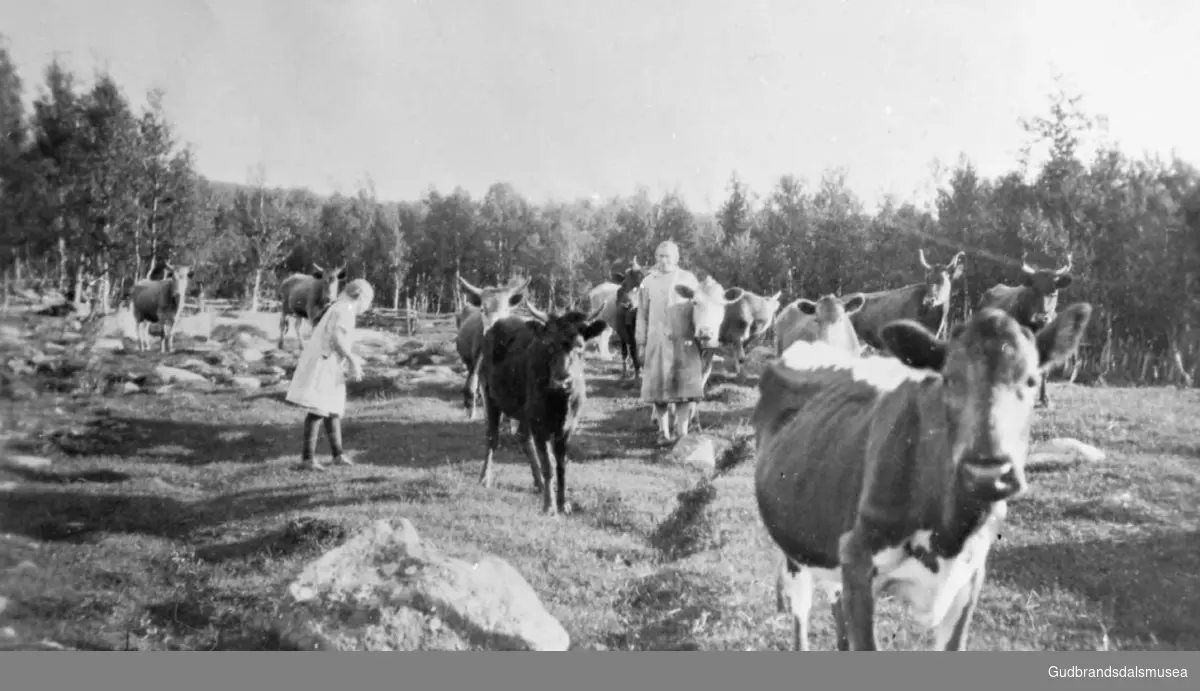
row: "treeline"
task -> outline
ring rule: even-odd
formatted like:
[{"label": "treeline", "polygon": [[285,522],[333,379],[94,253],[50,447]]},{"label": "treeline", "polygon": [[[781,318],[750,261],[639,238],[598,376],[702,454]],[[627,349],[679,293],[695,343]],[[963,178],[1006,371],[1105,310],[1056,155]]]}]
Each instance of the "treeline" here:
[{"label": "treeline", "polygon": [[112,308],[135,279],[160,273],[164,261],[196,266],[195,286],[209,297],[242,300],[254,310],[288,273],[345,264],[351,276],[369,279],[386,307],[409,301],[422,310],[446,312],[456,308],[458,274],[478,285],[496,284],[515,274],[531,275],[533,300],[560,308],[583,303],[588,290],[635,257],[647,265],[659,240],[670,238],[680,243],[685,266],[764,295],[782,290],[786,299],[897,287],[920,280],[919,249],[931,263],[944,263],[960,249],[967,252],[965,277],[955,286],[951,318],[961,320],[995,282],[1017,283],[1023,256],[1032,264],[1057,268],[1072,256],[1074,281],[1059,302],[1091,301],[1098,309],[1084,354],[1085,372],[1111,380],[1156,382],[1195,371],[1200,296],[1200,173],[1179,159],[1133,158],[1111,146],[1085,149],[1096,123],[1063,91],[1051,95],[1048,113],[1023,122],[1030,150],[1046,150],[1045,162],[987,180],[964,160],[949,170],[931,206],[891,198],[872,211],[846,186],[844,171],[830,170],[813,184],[787,175],[761,196],[732,176],[727,196],[715,214],[694,213],[675,193],[654,198],[644,189],[624,198],[533,204],[508,184],[494,184],[480,200],[460,189],[448,193],[432,189],[415,201],[391,202],[378,199],[368,181],[353,195],[318,196],[308,191],[271,188],[261,168],[243,185],[207,181],[195,171],[192,149],[178,140],[155,92],[137,109],[110,75],[98,72],[88,85],[54,61],[47,68],[30,113],[22,107],[23,85],[4,46],[0,43],[0,258],[8,286],[36,284],[69,292],[94,280]]}]

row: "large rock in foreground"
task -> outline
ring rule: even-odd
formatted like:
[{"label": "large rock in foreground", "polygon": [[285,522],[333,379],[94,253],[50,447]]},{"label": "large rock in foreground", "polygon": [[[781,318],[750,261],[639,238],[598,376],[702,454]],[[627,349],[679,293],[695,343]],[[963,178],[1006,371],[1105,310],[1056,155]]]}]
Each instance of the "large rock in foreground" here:
[{"label": "large rock in foreground", "polygon": [[303,650],[567,650],[570,642],[568,633],[546,609],[523,576],[505,561],[491,555],[474,564],[441,554],[433,546],[422,543],[413,524],[403,517],[394,523],[378,520],[340,546],[309,564],[286,590],[277,629],[283,642]]}]

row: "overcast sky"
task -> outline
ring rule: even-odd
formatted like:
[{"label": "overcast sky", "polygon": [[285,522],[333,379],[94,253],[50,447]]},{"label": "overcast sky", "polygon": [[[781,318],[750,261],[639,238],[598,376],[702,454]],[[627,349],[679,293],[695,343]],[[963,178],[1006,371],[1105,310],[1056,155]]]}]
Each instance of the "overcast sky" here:
[{"label": "overcast sky", "polygon": [[43,69],[57,50],[70,68],[89,80],[94,68],[107,67],[137,105],[152,85],[167,89],[166,106],[181,138],[193,143],[203,175],[243,183],[251,166],[265,164],[269,183],[351,192],[365,173],[387,199],[415,199],[432,185],[447,193],[457,184],[480,196],[493,182],[506,181],[534,200],[630,194],[642,183],[656,195],[675,189],[699,212],[719,205],[732,171],[762,194],[785,172],[813,181],[829,166],[847,168],[849,184],[870,204],[886,191],[910,199],[928,183],[933,158],[952,164],[962,152],[989,176],[1012,169],[1023,136],[1017,118],[1044,112],[1055,69],[1065,74],[1092,112],[1108,116],[1111,137],[1130,153],[1171,151],[1200,164],[1200,135],[1194,69],[1200,62],[1200,2],[1190,0],[603,0],[0,0],[0,24],[31,99],[40,87]]}]

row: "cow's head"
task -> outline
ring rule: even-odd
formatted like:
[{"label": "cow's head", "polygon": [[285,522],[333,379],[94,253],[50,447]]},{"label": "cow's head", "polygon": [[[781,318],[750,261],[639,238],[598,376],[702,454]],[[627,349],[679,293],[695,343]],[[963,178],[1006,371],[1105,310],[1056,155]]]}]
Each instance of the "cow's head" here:
[{"label": "cow's head", "polygon": [[736,375],[746,358],[745,348],[751,339],[770,328],[780,307],[781,291],[766,297],[757,295],[745,290],[741,299],[727,305],[720,338],[721,342],[732,346],[734,358],[733,369]]},{"label": "cow's head", "polygon": [[726,290],[713,277],[709,276],[698,282],[697,291],[687,285],[679,284],[675,286],[676,293],[690,302],[692,335],[701,347],[706,349],[717,347],[722,323],[724,319],[726,305],[740,300],[745,292],[742,288],[736,287]]},{"label": "cow's head", "polygon": [[485,332],[497,321],[510,315],[513,308],[520,304],[526,297],[525,292],[532,278],[518,279],[513,279],[508,284],[497,287],[479,288],[471,284],[460,276],[459,281],[465,291],[464,295],[468,303],[480,309],[483,328]]},{"label": "cow's head", "polygon": [[832,345],[854,355],[860,352],[860,342],[848,316],[860,311],[865,304],[866,299],[863,293],[857,292],[844,297],[828,294],[821,297],[816,301],[802,298],[793,303],[800,312],[813,318],[817,341]]},{"label": "cow's head", "polygon": [[195,277],[190,266],[175,266],[168,262],[164,262],[164,276],[171,288],[171,292],[176,296],[186,296],[190,281]]},{"label": "cow's head", "polygon": [[313,262],[314,269],[311,275],[317,280],[317,304],[330,304],[335,301],[339,293],[339,283],[347,277],[345,265],[332,269],[326,269]]},{"label": "cow's head", "polygon": [[1066,259],[1066,265],[1056,270],[1041,269],[1033,267],[1022,258],[1022,286],[1026,289],[1021,292],[1019,309],[1024,317],[1036,328],[1041,329],[1055,314],[1059,290],[1068,287],[1072,282],[1072,277],[1069,273],[1072,267],[1072,259],[1069,253]]},{"label": "cow's head", "polygon": [[952,282],[959,279],[963,272],[963,258],[966,254],[961,251],[954,255],[948,263],[944,266],[928,263],[922,248],[919,252],[919,259],[924,271],[923,281],[925,288],[922,307],[926,309],[949,303],[952,289]]},{"label": "cow's head", "polygon": [[618,285],[616,297],[618,307],[623,310],[629,310],[636,309],[640,295],[640,287],[645,277],[645,272],[635,257],[630,267],[625,272],[613,272],[611,276],[612,281]]},{"label": "cow's head", "polygon": [[1041,378],[1047,369],[1061,363],[1077,349],[1093,311],[1089,303],[1076,303],[1067,308],[1036,335],[1002,310],[987,307],[978,311],[969,321],[955,328],[949,341],[939,339],[917,322],[906,320],[892,322],[882,327],[880,336],[892,353],[910,366],[942,373],[937,388],[946,416],[947,451],[954,466],[959,486],[967,496],[982,502],[1000,501],[1021,493],[1027,485],[1024,466],[1028,454],[1033,408]]},{"label": "cow's head", "polygon": [[583,374],[584,350],[586,342],[599,336],[608,326],[604,320],[597,318],[602,310],[602,306],[588,316],[577,310],[554,316],[547,315],[543,325],[539,329],[538,346],[530,360],[530,366],[536,368],[545,367],[546,378],[544,382],[549,388],[556,390],[569,390],[575,386]]}]

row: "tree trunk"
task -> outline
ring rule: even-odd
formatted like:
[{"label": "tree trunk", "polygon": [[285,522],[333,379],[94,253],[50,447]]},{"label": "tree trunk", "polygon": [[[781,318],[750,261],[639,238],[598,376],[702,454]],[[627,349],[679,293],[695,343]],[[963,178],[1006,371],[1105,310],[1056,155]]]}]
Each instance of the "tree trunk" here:
[{"label": "tree trunk", "polygon": [[262,269],[257,269],[254,274],[254,278],[252,286],[251,302],[250,309],[251,312],[257,312],[259,308],[259,294],[261,283],[262,273]]},{"label": "tree trunk", "polygon": [[393,294],[392,304],[394,309],[399,309],[401,288],[401,276],[400,271],[397,270],[394,275]]}]

